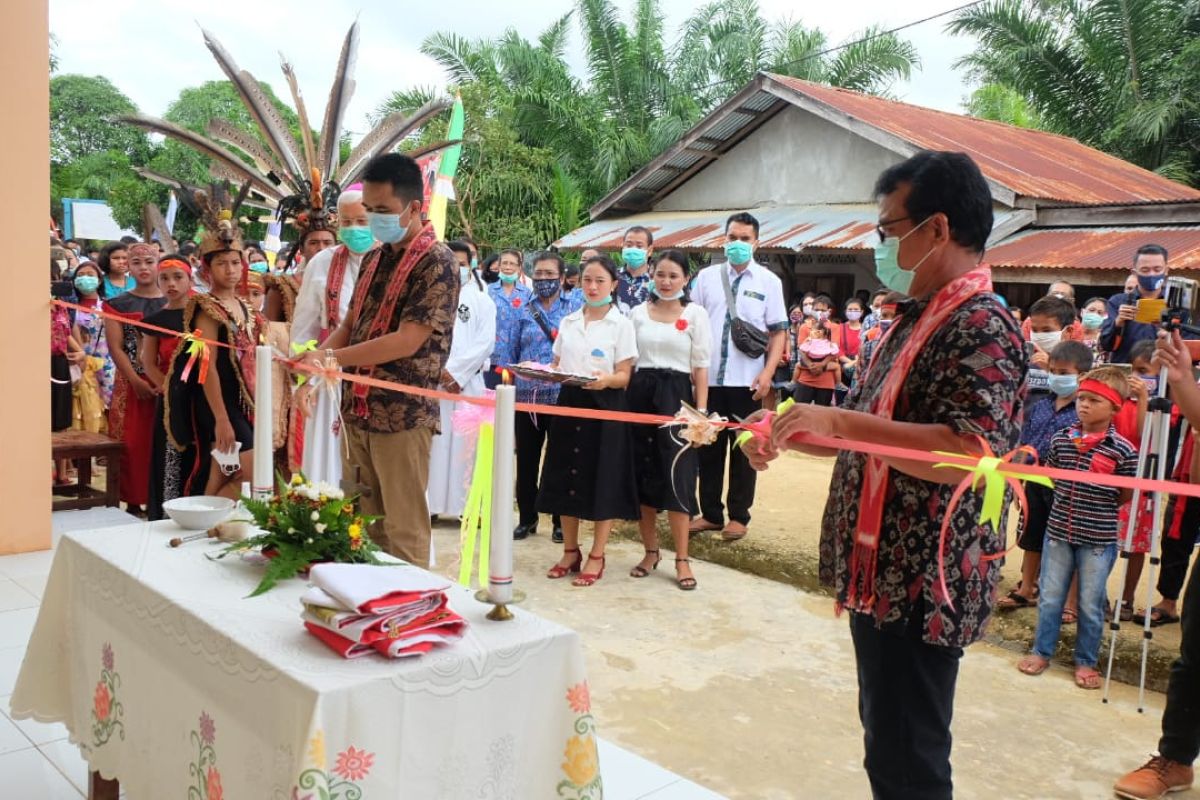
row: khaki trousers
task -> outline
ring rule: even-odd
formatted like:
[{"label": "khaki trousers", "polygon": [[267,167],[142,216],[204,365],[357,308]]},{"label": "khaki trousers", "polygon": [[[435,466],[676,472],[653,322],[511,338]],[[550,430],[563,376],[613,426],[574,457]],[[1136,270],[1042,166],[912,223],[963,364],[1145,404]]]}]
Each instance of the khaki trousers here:
[{"label": "khaki trousers", "polygon": [[426,497],[433,430],[425,427],[393,433],[371,433],[349,424],[345,429],[349,454],[343,454],[343,480],[363,485],[364,493],[359,505],[364,514],[383,517],[371,526],[370,535],[374,542],[390,554],[423,568],[428,568],[431,542],[431,526]]}]

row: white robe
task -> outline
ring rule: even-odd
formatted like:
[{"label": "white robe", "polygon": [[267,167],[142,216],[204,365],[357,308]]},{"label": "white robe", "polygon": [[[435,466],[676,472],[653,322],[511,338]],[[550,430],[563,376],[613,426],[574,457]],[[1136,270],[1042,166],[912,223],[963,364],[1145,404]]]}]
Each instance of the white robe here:
[{"label": "white robe", "polygon": [[[341,402],[341,384],[333,392],[322,386],[315,397],[313,413],[305,419],[304,441],[301,467],[307,479],[338,485],[342,474],[342,431],[338,412]],[[345,245],[325,250],[315,256],[307,263],[296,302],[291,330],[292,343],[298,345],[321,338],[321,331],[329,328],[327,301],[327,280],[334,253]],[[350,253],[344,273],[339,301],[339,318],[344,320],[349,308],[363,256]]]},{"label": "white robe", "polygon": [[[461,288],[450,353],[446,368],[465,396],[482,396],[485,389],[482,372],[495,344],[496,308],[485,289],[480,289],[473,276]],[[461,516],[474,466],[474,437],[468,438],[455,434],[451,415],[462,404],[451,401],[441,401],[441,433],[433,438],[429,469],[427,500],[430,514]]]}]

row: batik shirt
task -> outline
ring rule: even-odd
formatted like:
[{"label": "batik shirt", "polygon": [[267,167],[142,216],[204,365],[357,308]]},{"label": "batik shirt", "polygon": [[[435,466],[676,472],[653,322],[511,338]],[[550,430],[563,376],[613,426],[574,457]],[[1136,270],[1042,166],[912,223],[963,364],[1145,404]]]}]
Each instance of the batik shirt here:
[{"label": "batik shirt", "polygon": [[[997,527],[979,524],[983,492],[967,492],[959,502],[950,523],[943,560],[946,584],[953,607],[939,599],[938,538],[954,485],[923,481],[891,468],[888,477],[878,552],[874,613],[879,627],[902,632],[912,613],[923,613],[923,641],[940,646],[963,647],[982,637],[992,606],[1003,560],[982,561],[980,557],[1004,552],[1005,513]],[[927,341],[907,377],[892,416],[897,421],[945,425],[963,436],[982,436],[997,454],[1008,453],[1019,441],[1026,362],[1020,330],[994,297],[984,294],[966,301]],[[838,602],[846,602],[851,571],[850,560],[862,491],[866,456],[844,450],[837,459],[828,493],[820,544],[820,575],[822,582],[835,587]],[[895,377],[891,368],[927,303],[913,301],[903,306],[888,339],[880,345],[863,380],[850,390],[844,405],[848,409],[869,412],[886,380]]]},{"label": "batik shirt", "polygon": [[652,270],[648,268],[642,275],[634,276],[626,269],[622,268],[619,272],[618,277],[617,306],[627,316],[633,308],[647,301],[650,295],[652,280]]},{"label": "batik shirt", "polygon": [[1033,402],[1029,401],[1021,436],[1021,444],[1032,446],[1037,452],[1040,463],[1045,463],[1049,453],[1051,440],[1055,434],[1078,423],[1078,417],[1074,399],[1060,410],[1056,408],[1057,397],[1052,396]]},{"label": "batik shirt", "polygon": [[[548,310],[537,300],[523,306],[514,326],[513,334],[508,341],[509,348],[501,356],[505,364],[516,364],[526,361],[548,364],[553,361],[553,339],[547,336],[534,317],[535,309],[555,337],[563,318],[583,305],[581,301],[560,294]],[[517,402],[534,402],[551,405],[556,404],[560,388],[559,384],[527,380],[516,376]]]},{"label": "batik shirt", "polygon": [[515,284],[511,295],[506,295],[503,290],[504,283],[498,281],[488,286],[488,294],[495,304],[497,312],[496,321],[496,343],[491,358],[491,368],[507,366],[513,362],[505,360],[504,354],[510,350],[511,340],[515,334],[517,322],[523,315],[526,307],[533,297],[533,293],[531,289],[519,283]]}]

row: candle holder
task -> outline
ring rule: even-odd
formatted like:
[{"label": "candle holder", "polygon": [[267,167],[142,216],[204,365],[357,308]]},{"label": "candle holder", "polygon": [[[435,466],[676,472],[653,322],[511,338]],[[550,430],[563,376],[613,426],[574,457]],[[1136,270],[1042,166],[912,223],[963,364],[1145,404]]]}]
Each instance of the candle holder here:
[{"label": "candle holder", "polygon": [[512,593],[512,599],[506,603],[495,603],[491,598],[490,592],[486,587],[477,591],[475,598],[478,602],[493,605],[492,610],[486,615],[487,619],[494,621],[510,621],[515,617],[508,606],[524,602],[527,594],[519,590],[514,589]]}]

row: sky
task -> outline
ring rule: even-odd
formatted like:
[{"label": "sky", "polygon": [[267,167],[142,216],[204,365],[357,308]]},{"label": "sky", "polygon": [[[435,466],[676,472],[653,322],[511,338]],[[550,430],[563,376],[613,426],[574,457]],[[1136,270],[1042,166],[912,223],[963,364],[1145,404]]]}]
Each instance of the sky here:
[{"label": "sky", "polygon": [[[106,76],[144,112],[161,116],[183,88],[224,77],[205,45],[198,25],[203,25],[225,46],[239,66],[269,84],[291,104],[279,67],[280,50],[292,61],[310,117],[319,126],[344,35],[357,14],[360,21],[360,43],[347,128],[355,142],[370,128],[366,116],[395,90],[420,86],[445,87],[445,76],[440,66],[419,52],[420,41],[435,31],[452,31],[467,38],[492,37],[511,27],[530,39],[574,6],[573,0],[535,0],[504,4],[489,0],[443,0],[439,3],[400,4],[383,0],[255,0],[251,3],[196,3],[192,0],[50,0],[50,29],[58,40],[59,72]],[[758,0],[767,21],[789,17],[824,31],[831,43],[841,43],[871,23],[893,28],[960,5],[964,0],[840,0],[833,2]],[[903,101],[958,112],[969,90],[963,74],[952,65],[973,48],[971,40],[945,33],[946,17],[901,32],[916,46],[923,68],[892,91]],[[674,42],[685,19],[697,3],[692,0],[661,0],[668,42]],[[581,77],[586,73],[586,61],[575,26],[569,62]],[[433,10],[421,16],[395,10],[402,7]],[[633,0],[616,0],[628,15]]]}]

